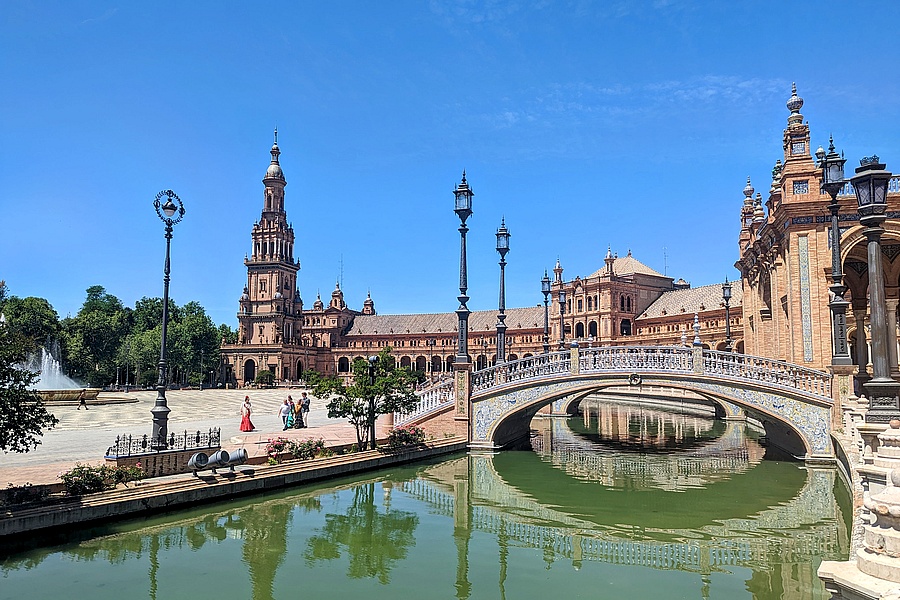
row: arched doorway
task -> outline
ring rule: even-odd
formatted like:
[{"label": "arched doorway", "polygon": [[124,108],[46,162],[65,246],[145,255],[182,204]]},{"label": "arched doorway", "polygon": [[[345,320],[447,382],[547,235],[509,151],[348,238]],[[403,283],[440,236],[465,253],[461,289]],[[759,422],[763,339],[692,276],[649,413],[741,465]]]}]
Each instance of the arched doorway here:
[{"label": "arched doorway", "polygon": [[427,360],[425,356],[420,356],[416,358],[416,370],[425,373],[427,365]]},{"label": "arched doorway", "polygon": [[400,363],[400,367],[410,369],[411,367],[411,358],[408,356],[403,356],[401,359]]},{"label": "arched doorway", "polygon": [[624,336],[628,336],[632,335],[631,321],[628,319],[623,319],[620,324],[620,334]]},{"label": "arched doorway", "polygon": [[432,373],[437,373],[442,372],[443,361],[440,356],[433,356],[431,363],[432,369]]},{"label": "arched doorway", "polygon": [[246,384],[254,382],[256,374],[256,365],[254,359],[249,359],[244,363],[243,374],[243,380],[244,384]]},{"label": "arched doorway", "polygon": [[595,321],[591,321],[588,325],[588,330],[589,336],[590,336],[596,339],[598,337],[598,333],[597,322]]},{"label": "arched doorway", "polygon": [[350,370],[350,363],[348,357],[340,357],[338,361],[338,373],[348,373]]},{"label": "arched doorway", "polygon": [[575,337],[578,339],[582,339],[585,337],[584,334],[585,329],[584,328],[584,323],[580,322],[575,324]]},{"label": "arched doorway", "polygon": [[304,368],[302,360],[298,359],[296,365],[296,376],[298,380],[302,379],[303,373]]}]

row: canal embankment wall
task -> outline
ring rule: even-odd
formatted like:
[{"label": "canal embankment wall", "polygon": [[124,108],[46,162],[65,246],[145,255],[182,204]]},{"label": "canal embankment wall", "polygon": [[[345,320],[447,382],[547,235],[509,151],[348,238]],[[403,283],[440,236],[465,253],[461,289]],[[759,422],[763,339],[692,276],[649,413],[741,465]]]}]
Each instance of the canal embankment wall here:
[{"label": "canal embankment wall", "polygon": [[374,450],[301,461],[290,461],[274,465],[240,466],[233,471],[226,469],[150,479],[113,490],[77,497],[51,498],[41,504],[7,507],[0,514],[0,537],[15,536],[36,531],[70,527],[82,524],[126,518],[290,487],[465,451],[468,445],[464,438],[447,438],[426,443],[415,447],[389,452]]}]

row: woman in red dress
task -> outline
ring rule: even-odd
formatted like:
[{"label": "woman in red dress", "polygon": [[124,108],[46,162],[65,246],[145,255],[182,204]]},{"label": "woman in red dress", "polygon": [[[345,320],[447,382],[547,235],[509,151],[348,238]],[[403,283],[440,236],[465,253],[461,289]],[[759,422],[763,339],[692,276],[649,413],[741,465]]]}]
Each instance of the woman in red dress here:
[{"label": "woman in red dress", "polygon": [[241,408],[241,414],[242,416],[240,426],[240,431],[247,432],[254,430],[254,426],[250,420],[251,410],[251,403],[248,396],[245,396],[244,402]]}]

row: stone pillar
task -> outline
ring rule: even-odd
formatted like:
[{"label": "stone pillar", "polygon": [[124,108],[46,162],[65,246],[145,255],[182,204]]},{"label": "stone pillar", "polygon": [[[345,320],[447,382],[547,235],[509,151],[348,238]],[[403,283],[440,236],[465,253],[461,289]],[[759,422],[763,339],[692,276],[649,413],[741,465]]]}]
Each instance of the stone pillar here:
[{"label": "stone pillar", "polygon": [[845,411],[854,411],[856,408],[856,397],[852,394],[853,390],[853,377],[856,367],[849,365],[831,365],[830,370],[833,376],[832,385],[832,398],[834,402],[831,418],[831,427],[833,432],[844,427]]},{"label": "stone pillar", "polygon": [[458,425],[457,432],[464,427],[467,440],[471,443],[472,437],[470,420],[471,404],[471,372],[472,364],[469,362],[453,362],[454,376],[454,385],[455,401],[454,418]]},{"label": "stone pillar", "polygon": [[856,395],[860,397],[864,395],[864,385],[869,379],[867,368],[869,352],[868,351],[868,342],[865,325],[867,311],[864,307],[860,309],[854,308],[853,313],[856,324],[856,334],[855,361],[857,366],[856,383]]},{"label": "stone pillar", "polygon": [[900,368],[898,368],[897,322],[897,318],[898,298],[886,298],[885,302],[886,306],[886,316],[888,337],[889,363],[889,370],[892,378],[896,379],[900,379]]},{"label": "stone pillar", "polygon": [[570,349],[570,373],[573,375],[579,375],[580,373],[579,347],[577,342],[572,342]]}]

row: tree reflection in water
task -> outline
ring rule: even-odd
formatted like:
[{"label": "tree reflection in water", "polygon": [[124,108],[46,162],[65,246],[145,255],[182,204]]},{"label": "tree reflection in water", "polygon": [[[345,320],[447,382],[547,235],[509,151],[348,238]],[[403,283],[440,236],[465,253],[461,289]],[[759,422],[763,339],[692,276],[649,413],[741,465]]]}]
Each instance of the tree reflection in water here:
[{"label": "tree reflection in water", "polygon": [[[414,533],[419,521],[418,516],[411,512],[391,510],[387,501],[384,511],[380,513],[375,504],[375,482],[370,482],[353,487],[353,499],[346,515],[328,514],[325,518],[326,522],[320,533],[309,538],[304,556],[309,566],[321,561],[341,558],[342,547],[349,557],[348,578],[377,578],[381,584],[390,583],[390,571],[396,562],[406,557],[408,549],[415,543]],[[390,494],[390,487],[385,487],[386,497]]]}]

